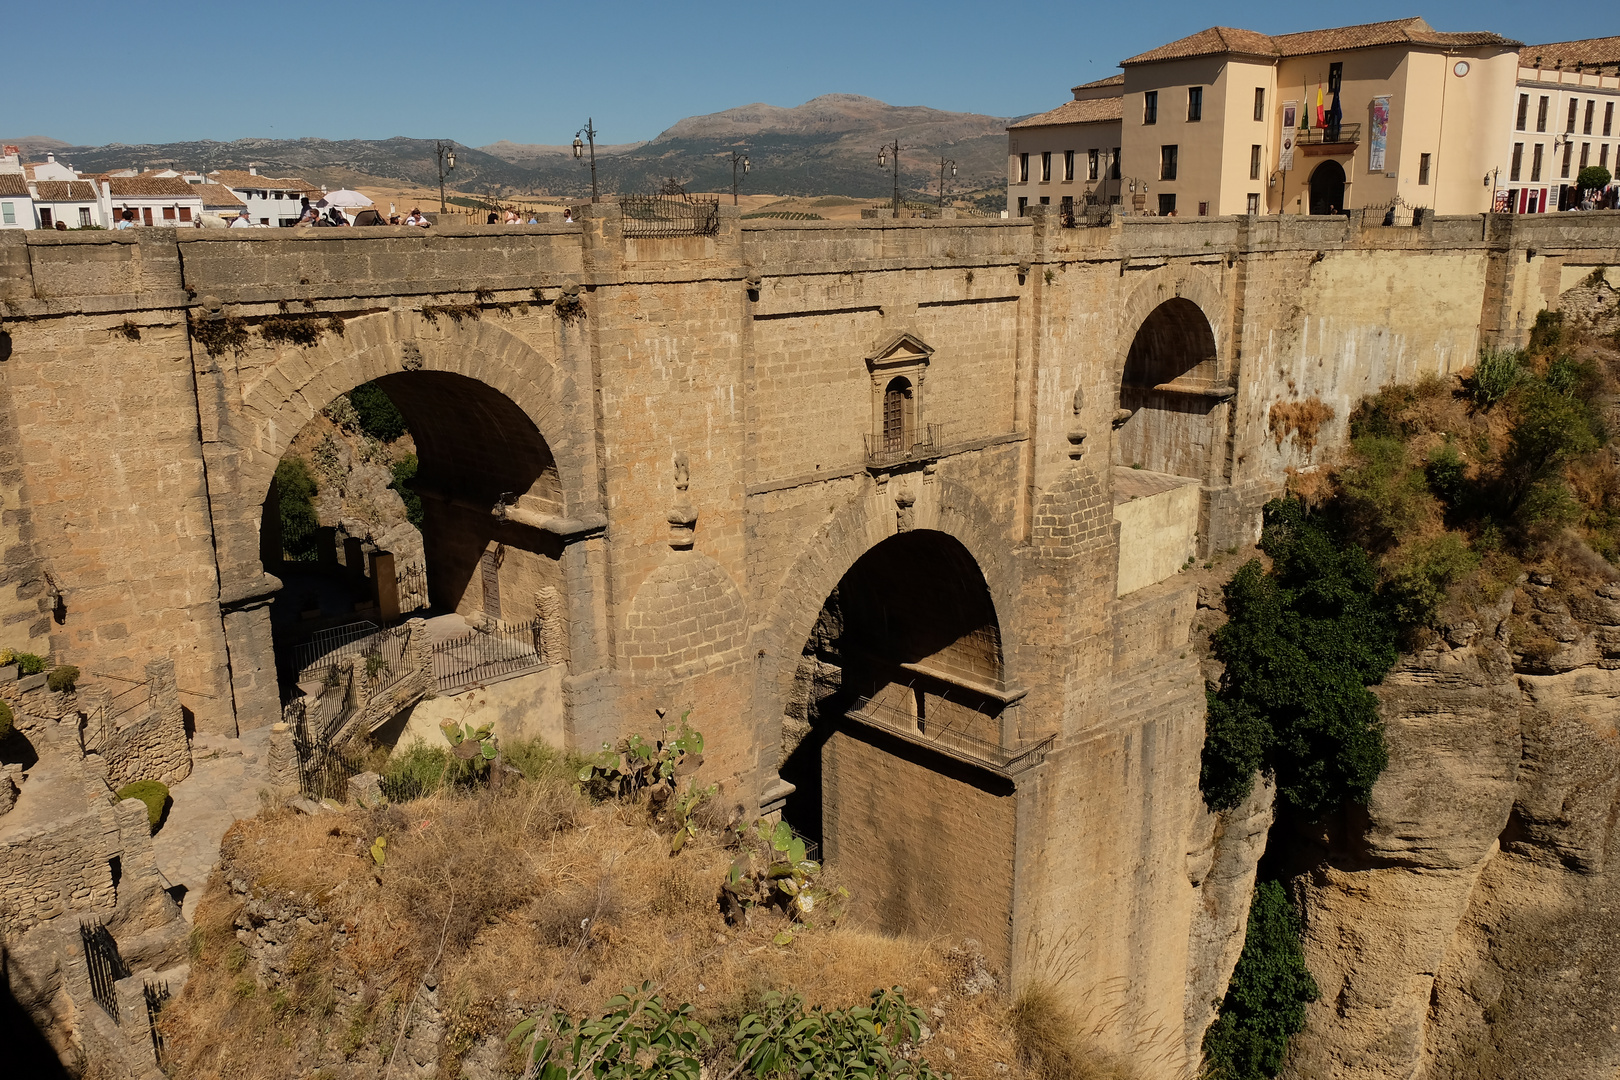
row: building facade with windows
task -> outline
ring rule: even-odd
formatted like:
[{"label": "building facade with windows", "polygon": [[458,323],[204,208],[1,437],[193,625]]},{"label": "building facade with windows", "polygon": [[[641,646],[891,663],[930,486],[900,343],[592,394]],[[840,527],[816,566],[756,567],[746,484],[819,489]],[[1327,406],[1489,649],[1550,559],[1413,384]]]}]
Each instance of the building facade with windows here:
[{"label": "building facade with windows", "polygon": [[15,173],[0,171],[0,229],[29,229],[35,227],[35,216],[31,191],[21,171]]},{"label": "building facade with windows", "polygon": [[137,225],[153,227],[191,227],[203,218],[203,202],[197,187],[179,178],[166,178],[110,176],[104,179],[109,219],[115,225],[125,209],[132,211]]},{"label": "building facade with windows", "polygon": [[301,212],[301,197],[307,197],[314,203],[324,194],[321,189],[300,178],[279,178],[260,176],[254,167],[247,171],[221,170],[208,174],[208,181],[226,187],[245,204],[253,221],[259,225],[289,227],[296,224]]},{"label": "building facade with windows", "polygon": [[1122,146],[1126,184],[1148,189],[1145,209],[1161,214],[1330,213],[1396,202],[1448,214],[1484,212],[1491,203],[1491,191],[1482,181],[1498,155],[1487,134],[1510,117],[1520,44],[1488,32],[1441,33],[1417,18],[1275,36],[1225,27],[1211,28],[1123,61]]},{"label": "building facade with windows", "polygon": [[1601,165],[1613,175],[1620,170],[1620,68],[1620,40],[1620,36],[1527,46],[1520,50],[1516,97],[1508,136],[1492,172],[1499,212],[1534,213],[1573,208],[1580,202],[1574,183],[1583,167]]},{"label": "building facade with windows", "polygon": [[1124,77],[1118,75],[1072,88],[1073,99],[1050,111],[1022,120],[1009,127],[1008,209],[1011,214],[1022,217],[1030,205],[1047,204],[1069,209],[1090,204],[1107,204],[1120,202],[1121,100]]},{"label": "building facade with windows", "polygon": [[99,227],[108,227],[105,208],[96,184],[85,180],[37,180],[28,185],[32,193],[38,229],[54,229],[59,222],[69,229]]}]

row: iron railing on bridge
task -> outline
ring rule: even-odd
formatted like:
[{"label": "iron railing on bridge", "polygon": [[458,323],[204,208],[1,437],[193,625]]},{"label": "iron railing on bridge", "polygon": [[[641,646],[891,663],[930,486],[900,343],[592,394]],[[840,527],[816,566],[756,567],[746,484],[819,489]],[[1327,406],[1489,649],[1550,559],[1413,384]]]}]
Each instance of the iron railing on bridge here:
[{"label": "iron railing on bridge", "polygon": [[908,432],[902,436],[891,435],[875,436],[870,433],[866,435],[866,453],[868,464],[872,466],[884,466],[934,456],[943,444],[942,424],[927,424],[920,430]]},{"label": "iron railing on bridge", "polygon": [[320,631],[296,647],[295,657],[298,673],[297,681],[302,682],[326,676],[326,670],[350,655],[361,655],[366,652],[365,639],[378,632],[380,628],[376,623],[363,620]]},{"label": "iron railing on bridge", "polygon": [[868,697],[859,697],[844,715],[863,724],[893,732],[909,740],[937,747],[951,756],[990,768],[1005,775],[1013,775],[1039,764],[1055,741],[1055,733],[1032,743],[1009,747],[946,726],[936,727],[930,724],[926,731],[919,729],[915,717],[903,710]]},{"label": "iron railing on bridge", "polygon": [[681,195],[644,194],[619,196],[623,233],[626,238],[650,238],[718,235],[720,215],[718,198],[693,198]]},{"label": "iron railing on bridge", "polygon": [[80,923],[81,936],[93,997],[116,1023],[121,1023],[115,983],[119,980],[128,977],[131,973],[122,959],[115,941],[102,922],[95,921]]},{"label": "iron railing on bridge", "polygon": [[498,624],[492,631],[475,631],[459,637],[437,642],[432,647],[435,685],[440,693],[545,666],[542,657],[542,621],[536,618],[529,621],[512,625]]}]

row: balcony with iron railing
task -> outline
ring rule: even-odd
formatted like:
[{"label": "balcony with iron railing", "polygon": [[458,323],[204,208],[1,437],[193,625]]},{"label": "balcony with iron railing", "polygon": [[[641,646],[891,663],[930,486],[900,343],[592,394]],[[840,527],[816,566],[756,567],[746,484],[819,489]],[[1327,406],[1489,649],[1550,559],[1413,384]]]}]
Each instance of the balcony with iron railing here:
[{"label": "balcony with iron railing", "polygon": [[1055,734],[1014,746],[1005,746],[946,725],[919,725],[916,716],[897,706],[869,697],[857,698],[844,715],[847,719],[897,737],[907,742],[933,750],[946,756],[993,772],[1009,779],[1041,763],[1055,742]]},{"label": "balcony with iron railing", "polygon": [[1329,146],[1343,144],[1354,145],[1360,142],[1361,122],[1340,123],[1337,127],[1303,129],[1296,132],[1295,143],[1296,147]]},{"label": "balcony with iron railing", "polygon": [[937,457],[943,444],[941,424],[928,424],[919,429],[896,435],[866,435],[866,459],[869,467],[880,468]]}]

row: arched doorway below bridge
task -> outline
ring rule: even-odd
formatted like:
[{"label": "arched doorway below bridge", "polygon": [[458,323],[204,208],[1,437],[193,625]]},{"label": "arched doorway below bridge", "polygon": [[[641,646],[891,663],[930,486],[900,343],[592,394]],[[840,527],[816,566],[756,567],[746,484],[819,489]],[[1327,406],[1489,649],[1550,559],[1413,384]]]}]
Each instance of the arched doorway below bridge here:
[{"label": "arched doorway below bridge", "polygon": [[460,374],[429,370],[389,374],[335,398],[294,437],[281,458],[263,506],[259,547],[264,568],[284,582],[269,608],[282,700],[321,698],[336,683],[348,657],[367,664],[368,694],[405,675],[405,621],[427,617],[439,693],[539,666],[560,654],[561,642],[542,639],[542,615],[552,616],[551,635],[560,633],[562,538],[539,527],[562,512],[557,472],[549,446],[525,412],[497,390]]},{"label": "arched doorway below bridge", "polygon": [[1326,159],[1316,166],[1310,177],[1309,186],[1310,214],[1319,216],[1343,213],[1346,181],[1346,174],[1341,164],[1334,160]]},{"label": "arched doorway below bridge", "polygon": [[827,861],[862,883],[850,910],[861,922],[887,932],[970,934],[1000,954],[1010,948],[1016,782],[1007,764],[1019,751],[1017,695],[1005,688],[1000,626],[987,584],[973,556],[958,540],[940,531],[921,530],[899,534],[875,546],[850,567],[826,601],[802,653],[791,699],[784,709],[782,778],[796,787],[783,806],[783,820],[820,846]]},{"label": "arched doorway below bridge", "polygon": [[1120,407],[1131,412],[1120,428],[1115,441],[1115,464],[1156,473],[1207,479],[1220,428],[1218,407],[1231,393],[1218,382],[1217,348],[1212,328],[1202,309],[1190,300],[1176,296],[1155,308],[1137,331],[1126,358],[1120,386]]}]

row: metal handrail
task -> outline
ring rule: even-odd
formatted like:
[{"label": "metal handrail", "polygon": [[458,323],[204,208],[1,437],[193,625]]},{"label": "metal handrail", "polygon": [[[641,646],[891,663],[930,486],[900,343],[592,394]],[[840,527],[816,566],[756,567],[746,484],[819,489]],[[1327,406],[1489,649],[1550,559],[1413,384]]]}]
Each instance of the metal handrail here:
[{"label": "metal handrail", "polygon": [[936,456],[942,443],[942,424],[927,424],[918,432],[913,432],[908,446],[904,439],[896,440],[868,433],[865,437],[867,462],[871,465],[878,466],[889,465]]},{"label": "metal handrail", "polygon": [[1035,742],[1009,748],[950,728],[918,730],[915,725],[915,718],[899,709],[862,696],[844,713],[847,718],[899,735],[908,740],[937,748],[950,755],[1010,777],[1037,765],[1055,742],[1055,733]]},{"label": "metal handrail", "polygon": [[1296,133],[1295,146],[1348,144],[1346,143],[1359,143],[1361,122],[1339,124],[1337,138],[1329,138],[1329,129],[1321,128],[1302,129]]}]

